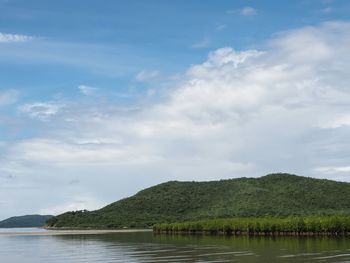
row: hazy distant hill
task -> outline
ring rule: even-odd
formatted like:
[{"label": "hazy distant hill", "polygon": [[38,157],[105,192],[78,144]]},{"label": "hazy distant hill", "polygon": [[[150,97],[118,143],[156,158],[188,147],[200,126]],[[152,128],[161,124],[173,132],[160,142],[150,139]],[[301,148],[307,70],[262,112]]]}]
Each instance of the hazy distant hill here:
[{"label": "hazy distant hill", "polygon": [[206,182],[183,182],[173,181],[161,184],[144,190],[131,197],[113,203],[99,210],[89,212],[87,211],[68,212],[48,220],[48,227],[95,228],[149,227],[155,223],[214,218],[226,218],[238,216],[262,216],[269,215],[276,216],[344,213],[350,214],[350,183],[316,179],[287,174],[272,174],[259,178],[244,178]]},{"label": "hazy distant hill", "polygon": [[50,215],[26,215],[24,216],[18,216],[9,218],[2,221],[0,221],[0,228],[8,228],[33,227],[40,227],[44,226],[46,221],[53,217]]}]

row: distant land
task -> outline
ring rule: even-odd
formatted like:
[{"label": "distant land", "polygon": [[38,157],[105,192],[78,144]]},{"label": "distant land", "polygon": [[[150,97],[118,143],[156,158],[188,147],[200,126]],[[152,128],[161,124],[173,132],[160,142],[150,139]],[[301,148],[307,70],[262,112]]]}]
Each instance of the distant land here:
[{"label": "distant land", "polygon": [[0,228],[14,228],[33,227],[43,227],[48,219],[52,218],[54,216],[48,215],[25,215],[23,216],[19,216],[11,217],[2,221],[0,221]]},{"label": "distant land", "polygon": [[94,229],[146,228],[158,223],[181,222],[208,219],[244,217],[262,217],[271,216],[276,217],[318,215],[350,214],[350,183],[340,182],[323,179],[317,179],[282,173],[276,173],[257,178],[243,178],[205,182],[186,182],[172,181],[154,186],[141,191],[133,196],[113,203],[101,209],[93,211],[80,211],[68,212],[49,219],[46,226],[49,228]]}]

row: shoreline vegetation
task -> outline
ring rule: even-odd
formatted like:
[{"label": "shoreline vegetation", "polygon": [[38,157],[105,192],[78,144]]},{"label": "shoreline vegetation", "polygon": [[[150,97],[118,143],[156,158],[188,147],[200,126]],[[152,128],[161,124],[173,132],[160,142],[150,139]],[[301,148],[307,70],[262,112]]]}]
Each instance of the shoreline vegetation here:
[{"label": "shoreline vegetation", "polygon": [[254,218],[241,218],[225,219],[203,220],[187,222],[156,224],[153,228],[153,232],[157,234],[180,234],[195,235],[199,234],[210,235],[239,235],[262,236],[350,236],[350,216],[346,215],[333,215],[331,216],[309,216],[303,217],[299,216],[295,216],[283,218],[268,217]]}]

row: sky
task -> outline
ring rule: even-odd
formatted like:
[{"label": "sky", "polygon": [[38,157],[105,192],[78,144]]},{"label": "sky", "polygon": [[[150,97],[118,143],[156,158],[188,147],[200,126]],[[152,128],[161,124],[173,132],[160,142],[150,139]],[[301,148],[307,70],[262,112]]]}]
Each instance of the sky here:
[{"label": "sky", "polygon": [[97,209],[152,185],[172,180],[202,181],[244,177],[256,177],[275,172],[287,172],[305,176],[350,182],[350,2],[345,0],[254,1],[250,0],[225,1],[187,0],[162,1],[158,0],[96,1],[0,0],[0,219],[15,215],[32,214],[57,214],[70,210]]}]

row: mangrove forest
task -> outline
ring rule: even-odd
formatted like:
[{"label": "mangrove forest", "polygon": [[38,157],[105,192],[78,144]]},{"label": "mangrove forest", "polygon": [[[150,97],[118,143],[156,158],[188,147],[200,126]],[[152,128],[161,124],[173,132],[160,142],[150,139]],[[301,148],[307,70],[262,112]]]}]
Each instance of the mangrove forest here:
[{"label": "mangrove forest", "polygon": [[283,218],[266,217],[260,218],[244,218],[222,219],[203,220],[187,222],[155,224],[153,228],[155,233],[191,234],[210,234],[243,235],[350,235],[350,216],[344,215],[333,215],[331,216],[308,216],[304,217],[298,216],[294,216]]}]

